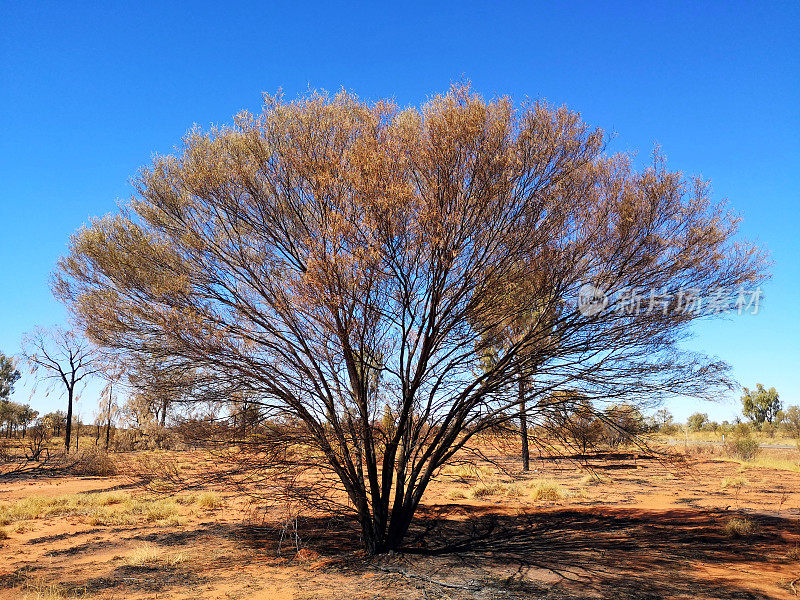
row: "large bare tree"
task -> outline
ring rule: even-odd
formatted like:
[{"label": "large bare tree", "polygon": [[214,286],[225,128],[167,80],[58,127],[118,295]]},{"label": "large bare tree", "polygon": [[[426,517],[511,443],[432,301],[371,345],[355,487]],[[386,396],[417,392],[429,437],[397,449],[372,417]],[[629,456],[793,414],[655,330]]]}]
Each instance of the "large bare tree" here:
[{"label": "large bare tree", "polygon": [[[563,388],[615,402],[656,399],[668,394],[704,395],[727,382],[725,365],[679,349],[678,342],[703,311],[677,310],[679,301],[651,310],[622,310],[627,291],[732,290],[756,284],[764,275],[764,255],[736,238],[736,220],[710,199],[708,185],[667,170],[658,157],[649,168],[636,172],[628,155],[606,155],[604,132],[587,127],[574,112],[537,103],[515,107],[509,99],[484,100],[457,86],[418,109],[399,110],[387,101],[369,105],[348,94],[313,94],[290,103],[268,97],[262,115],[239,114],[233,126],[189,133],[181,155],[160,157],[137,177],[138,195],[123,213],[97,220],[74,236],[70,255],[61,261],[54,288],[97,343],[121,353],[143,353],[196,371],[209,387],[216,381],[230,398],[238,394],[258,403],[261,416],[272,424],[259,439],[271,461],[308,464],[336,476],[357,516],[367,551],[377,554],[400,546],[430,480],[474,435],[519,418],[521,380],[530,411]],[[579,304],[579,290],[590,282],[605,297],[596,312]]]},{"label": "large bare tree", "polygon": [[101,365],[98,359],[96,349],[82,336],[73,331],[58,327],[54,327],[50,329],[38,328],[22,337],[22,355],[42,381],[46,382],[48,386],[56,389],[62,386],[67,399],[67,406],[65,440],[65,450],[69,453],[73,421],[73,407],[77,391],[86,380],[101,371]]}]

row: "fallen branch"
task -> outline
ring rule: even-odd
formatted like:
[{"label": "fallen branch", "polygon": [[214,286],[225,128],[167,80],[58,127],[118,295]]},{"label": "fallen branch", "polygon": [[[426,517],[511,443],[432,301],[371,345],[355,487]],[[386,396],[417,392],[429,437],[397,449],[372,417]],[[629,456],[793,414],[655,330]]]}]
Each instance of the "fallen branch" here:
[{"label": "fallen branch", "polygon": [[411,579],[415,579],[424,581],[441,587],[469,591],[477,591],[483,589],[484,586],[475,584],[469,585],[465,585],[453,584],[436,580],[420,575],[409,572],[403,569],[392,569],[379,566],[374,567],[381,571],[388,573],[399,574]]}]

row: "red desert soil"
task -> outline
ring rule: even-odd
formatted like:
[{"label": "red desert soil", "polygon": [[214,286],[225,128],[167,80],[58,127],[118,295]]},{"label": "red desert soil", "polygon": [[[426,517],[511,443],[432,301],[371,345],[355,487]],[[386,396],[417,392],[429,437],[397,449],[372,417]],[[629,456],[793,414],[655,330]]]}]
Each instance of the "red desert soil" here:
[{"label": "red desert soil", "polygon": [[[674,469],[654,460],[608,455],[591,461],[599,481],[570,461],[538,461],[533,472],[512,479],[485,465],[477,474],[453,468],[434,483],[402,553],[370,559],[360,551],[357,531],[348,523],[309,513],[298,520],[299,553],[292,530],[259,522],[248,503],[222,492],[215,502],[184,494],[155,500],[151,512],[114,525],[85,514],[55,515],[13,521],[1,527],[9,537],[0,541],[0,598],[265,598],[270,600],[328,598],[354,599],[635,598],[795,598],[795,588],[800,588],[800,473],[747,466],[704,455]],[[0,510],[25,497],[114,492],[122,507],[153,496],[122,478],[73,477],[4,482],[0,488]],[[729,525],[731,519],[744,519],[748,527],[737,534]],[[157,512],[166,506],[179,512],[168,517]],[[484,495],[473,498],[471,493],[483,484]]]}]

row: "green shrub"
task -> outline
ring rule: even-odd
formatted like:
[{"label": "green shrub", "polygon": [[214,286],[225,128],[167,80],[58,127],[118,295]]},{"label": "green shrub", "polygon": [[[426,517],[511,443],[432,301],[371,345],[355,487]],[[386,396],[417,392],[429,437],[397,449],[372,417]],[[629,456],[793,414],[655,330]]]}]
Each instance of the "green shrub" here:
[{"label": "green shrub", "polygon": [[742,460],[753,460],[760,450],[759,443],[749,433],[743,436],[736,436],[728,445],[728,450],[730,454]]}]

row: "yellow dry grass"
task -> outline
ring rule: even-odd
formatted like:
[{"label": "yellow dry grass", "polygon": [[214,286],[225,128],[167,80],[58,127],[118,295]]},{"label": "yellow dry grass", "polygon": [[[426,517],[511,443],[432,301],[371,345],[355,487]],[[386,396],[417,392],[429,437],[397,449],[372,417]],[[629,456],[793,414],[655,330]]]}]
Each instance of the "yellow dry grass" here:
[{"label": "yellow dry grass", "polygon": [[746,486],[748,482],[745,478],[741,477],[724,477],[720,484],[721,489],[725,489],[732,488],[738,490]]},{"label": "yellow dry grass", "polygon": [[5,525],[15,522],[66,516],[84,517],[92,525],[124,525],[133,524],[143,520],[161,526],[176,526],[185,522],[176,503],[168,499],[134,498],[129,494],[121,492],[108,492],[104,493],[82,493],[49,497],[33,495],[13,502],[0,504],[0,524]]},{"label": "yellow dry grass", "polygon": [[132,551],[128,554],[125,561],[128,566],[164,566],[173,567],[188,560],[187,554],[182,552],[176,553],[170,553],[159,547],[148,544],[143,544]]},{"label": "yellow dry grass", "polygon": [[528,482],[529,492],[529,497],[535,501],[557,501],[566,497],[569,495],[567,491],[563,486],[556,482],[548,479],[539,479]]},{"label": "yellow dry grass", "polygon": [[733,517],[729,519],[724,528],[726,534],[731,537],[748,537],[758,532],[758,524],[747,518]]}]

